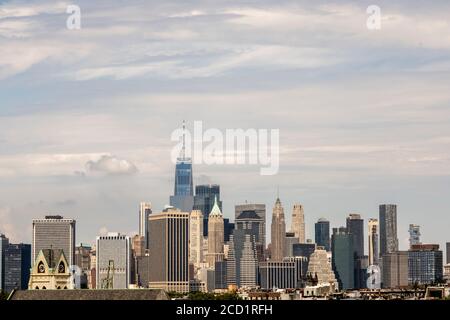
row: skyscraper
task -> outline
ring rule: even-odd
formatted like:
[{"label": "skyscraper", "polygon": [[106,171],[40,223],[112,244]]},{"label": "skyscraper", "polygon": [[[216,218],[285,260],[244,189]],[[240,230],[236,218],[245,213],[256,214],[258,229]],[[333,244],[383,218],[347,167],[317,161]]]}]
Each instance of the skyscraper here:
[{"label": "skyscraper", "polygon": [[379,256],[378,235],[378,220],[376,219],[369,219],[368,224],[368,253],[369,253],[368,257],[369,261],[368,260],[369,265],[378,265],[379,263]]},{"label": "skyscraper", "polygon": [[317,245],[323,247],[328,253],[330,250],[330,224],[328,220],[324,218],[320,218],[316,224],[315,222],[315,241]]},{"label": "skyscraper", "polygon": [[4,283],[5,261],[4,263],[5,252],[7,249],[9,245],[9,240],[4,234],[0,234],[0,291],[4,289]]},{"label": "skyscraper", "polygon": [[148,244],[148,218],[152,211],[151,207],[151,203],[147,202],[142,202],[140,203],[139,216],[139,235],[143,237],[144,237],[145,249],[149,249]]},{"label": "skyscraper", "polygon": [[254,211],[262,220],[259,231],[259,237],[258,237],[261,244],[264,249],[262,250],[265,250],[266,246],[266,205],[264,204],[245,203],[245,204],[236,205],[235,208],[235,219],[244,211]]},{"label": "skyscraper", "polygon": [[285,246],[284,257],[293,257],[293,247],[295,244],[299,244],[299,239],[296,237],[294,232],[286,232],[285,237]]},{"label": "skyscraper", "polygon": [[198,268],[203,261],[203,215],[202,211],[198,210],[194,210],[190,213],[189,236],[189,249],[190,247],[189,256],[189,263],[193,264],[195,268]]},{"label": "skyscraper", "polygon": [[299,244],[294,244],[292,245],[293,249],[292,248],[293,254],[292,252],[293,256],[300,256],[305,257],[309,259],[311,254],[316,250],[318,246],[314,243],[297,243]]},{"label": "skyscraper", "polygon": [[[183,212],[190,212],[193,208],[194,204],[193,189],[193,183],[192,162],[191,158],[186,157],[185,138],[183,134],[183,145],[180,156],[177,160],[175,170],[175,174],[174,195],[170,197],[170,205],[181,210]],[[185,125],[183,121],[183,131],[185,131]]]},{"label": "skyscraper", "polygon": [[79,284],[80,288],[88,288],[91,269],[91,253],[92,247],[89,245],[81,243],[80,245],[75,248],[75,265],[79,267],[81,272],[80,277],[80,282]]},{"label": "skyscraper", "polygon": [[76,265],[81,269],[86,272],[90,270],[91,266],[91,253],[92,247],[89,245],[81,243],[80,245],[75,248],[75,265]]},{"label": "skyscraper", "polygon": [[364,256],[364,221],[359,214],[350,214],[346,220],[346,228],[348,233],[352,234],[353,242],[353,246],[355,257],[360,257]]},{"label": "skyscraper", "polygon": [[397,206],[393,204],[384,204],[379,206],[379,215],[380,237],[380,257],[388,253],[396,252],[399,250],[397,232]]},{"label": "skyscraper", "polygon": [[132,256],[135,257],[144,256],[146,251],[145,246],[145,239],[144,237],[139,235],[138,233],[131,238],[132,250]]},{"label": "skyscraper", "polygon": [[178,209],[174,208],[167,208],[161,213],[150,215],[149,220],[150,267],[149,278],[149,288],[156,289],[162,289],[168,291],[185,292],[189,292],[189,212],[182,212]]},{"label": "skyscraper", "polygon": [[4,290],[8,293],[15,289],[24,290],[28,288],[28,284],[30,272],[31,264],[31,244],[9,244],[5,251],[4,260]]},{"label": "skyscraper", "polygon": [[354,267],[355,263],[354,254],[354,250],[353,245],[354,243],[352,234],[349,233],[346,228],[342,227],[340,228],[333,228],[332,241],[332,264],[333,270],[337,278],[339,285],[339,289],[352,289],[354,286]]},{"label": "skyscraper", "polygon": [[69,266],[74,265],[75,239],[75,229],[76,221],[72,219],[65,219],[61,216],[57,215],[55,216],[47,216],[43,219],[33,219],[32,230],[32,265],[40,251],[40,250],[47,249],[52,249],[56,250],[59,249],[63,250],[65,256],[69,265]]},{"label": "skyscraper", "polygon": [[282,261],[284,257],[285,247],[285,235],[286,229],[284,211],[281,202],[279,198],[277,198],[273,211],[271,227],[271,261]]},{"label": "skyscraper", "polygon": [[264,261],[264,241],[261,236],[260,231],[264,222],[264,220],[257,214],[255,210],[247,210],[242,212],[235,218],[235,228],[238,230],[244,230],[245,233],[254,236],[257,253],[258,261]]},{"label": "skyscraper", "polygon": [[411,249],[413,245],[417,245],[421,244],[420,239],[420,234],[421,236],[420,230],[420,226],[415,224],[411,224],[410,223],[408,233],[409,231],[409,241],[410,247]]},{"label": "skyscraper", "polygon": [[382,256],[382,288],[397,288],[404,287],[408,286],[408,251],[395,251],[397,252],[388,253]]},{"label": "skyscraper", "polygon": [[450,242],[447,242],[446,245],[446,263],[449,264],[450,264]]},{"label": "skyscraper", "polygon": [[257,283],[257,277],[258,261],[254,234],[246,233],[244,229],[235,229],[229,241],[230,252],[227,262],[227,270],[229,271],[228,278],[228,285],[235,285],[238,287],[256,287]]},{"label": "skyscraper", "polygon": [[353,239],[354,261],[354,284],[353,288],[359,289],[365,287],[365,279],[364,277],[365,273],[363,269],[364,251],[364,221],[359,214],[350,214],[346,220],[346,226],[347,232],[351,234]]},{"label": "skyscraper", "polygon": [[207,237],[208,233],[208,221],[209,215],[214,205],[215,200],[217,197],[218,206],[222,211],[222,202],[220,199],[220,186],[216,184],[210,184],[208,185],[198,185],[195,187],[194,206],[194,210],[200,210],[203,215],[203,236]]},{"label": "skyscraper", "polygon": [[298,238],[299,243],[306,243],[305,230],[304,209],[302,205],[300,204],[295,204],[293,208],[292,214],[292,218],[291,231],[292,232],[294,233],[294,237]]},{"label": "skyscraper", "polygon": [[260,285],[262,289],[267,290],[272,290],[273,288],[284,289],[295,289],[299,282],[297,278],[297,264],[294,260],[286,259],[288,260],[283,260],[277,261],[265,261],[259,263],[259,269]]},{"label": "skyscraper", "polygon": [[416,284],[423,285],[429,285],[437,283],[443,279],[443,252],[439,248],[439,244],[413,244],[408,252],[409,284],[412,285]]},{"label": "skyscraper", "polygon": [[337,282],[336,277],[328,258],[327,251],[322,248],[324,247],[318,247],[311,255],[309,259],[307,274],[310,277],[317,277],[318,284],[329,284],[332,292],[334,292],[338,285],[338,280]]},{"label": "skyscraper", "polygon": [[218,204],[216,197],[215,202],[213,207],[209,215],[208,228],[208,252],[206,260],[210,267],[214,267],[216,261],[224,261],[224,225],[223,216]]},{"label": "skyscraper", "polygon": [[[127,289],[131,283],[131,265],[132,261],[131,248],[131,238],[128,236],[122,235],[118,233],[108,233],[108,236],[99,236],[96,240],[96,279],[97,289]],[[107,284],[108,280],[112,280],[109,287]]]}]

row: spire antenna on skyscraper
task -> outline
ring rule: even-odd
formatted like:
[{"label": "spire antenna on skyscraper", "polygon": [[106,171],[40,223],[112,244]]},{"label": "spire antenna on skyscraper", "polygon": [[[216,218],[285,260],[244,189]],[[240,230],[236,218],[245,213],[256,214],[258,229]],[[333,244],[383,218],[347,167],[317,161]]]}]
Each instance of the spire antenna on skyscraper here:
[{"label": "spire antenna on skyscraper", "polygon": [[182,144],[181,159],[184,160],[185,160],[186,157],[185,156],[186,152],[185,143],[186,124],[184,119],[183,121],[183,126],[182,124],[183,131]]}]

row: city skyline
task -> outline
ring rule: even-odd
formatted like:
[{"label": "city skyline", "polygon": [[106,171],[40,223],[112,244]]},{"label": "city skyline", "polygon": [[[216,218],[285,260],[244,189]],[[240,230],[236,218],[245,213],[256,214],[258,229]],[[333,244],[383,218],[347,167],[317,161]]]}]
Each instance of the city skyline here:
[{"label": "city skyline", "polygon": [[173,165],[170,161],[171,133],[185,120],[189,129],[196,120],[202,120],[206,128],[280,129],[280,172],[273,176],[260,176],[258,166],[193,165],[194,184],[220,184],[223,218],[233,218],[235,204],[262,203],[267,207],[266,236],[270,240],[271,211],[278,185],[286,213],[286,224],[291,225],[290,210],[295,203],[301,203],[305,209],[306,238],[314,239],[314,223],[321,217],[328,218],[331,228],[344,225],[347,214],[358,213],[365,220],[378,217],[378,204],[391,203],[398,205],[397,225],[400,251],[409,248],[408,225],[419,224],[423,243],[438,243],[443,249],[447,238],[446,221],[450,207],[446,197],[450,191],[449,62],[450,39],[440,36],[450,33],[447,14],[450,3],[439,2],[431,7],[420,1],[381,1],[382,29],[373,32],[366,28],[367,4],[348,0],[331,5],[323,1],[262,1],[260,5],[197,1],[154,3],[111,1],[107,7],[87,0],[77,1],[82,13],[82,30],[67,30],[65,4],[47,0],[27,1],[0,1],[0,109],[0,232],[5,233],[13,243],[31,243],[32,219],[59,214],[77,221],[77,242],[94,244],[96,236],[115,231],[131,235],[139,232],[136,214],[140,201],[151,202],[155,212],[161,211],[173,193]]}]

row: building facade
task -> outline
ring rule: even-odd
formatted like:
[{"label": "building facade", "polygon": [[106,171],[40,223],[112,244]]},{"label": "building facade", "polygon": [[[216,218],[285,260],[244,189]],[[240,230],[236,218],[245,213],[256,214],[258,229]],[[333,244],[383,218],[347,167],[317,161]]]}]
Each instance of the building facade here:
[{"label": "building facade", "polygon": [[4,258],[4,285],[3,290],[8,293],[9,293],[15,289],[24,290],[28,288],[28,284],[29,280],[31,264],[31,244],[9,244],[5,251]]},{"label": "building facade", "polygon": [[410,285],[418,284],[421,285],[430,285],[439,283],[443,281],[443,252],[439,248],[439,244],[413,244],[408,252],[408,266],[409,270],[408,275],[408,281]]},{"label": "building facade", "polygon": [[189,228],[190,212],[182,212],[178,209],[173,208],[169,208],[158,214],[152,214],[149,218],[149,223],[150,249],[149,253],[150,257],[150,273],[149,288],[154,289],[162,289],[168,291],[185,292],[189,292]]},{"label": "building facade", "polygon": [[310,279],[313,278],[317,280],[316,285],[327,284],[330,286],[330,292],[335,292],[338,288],[338,282],[328,257],[327,251],[322,247],[318,247],[311,255],[309,259],[307,275]]},{"label": "building facade", "polygon": [[152,207],[150,202],[142,202],[140,203],[139,212],[139,236],[144,237],[145,249],[148,249],[148,218],[149,216],[152,212]]},{"label": "building facade", "polygon": [[390,253],[383,255],[381,259],[382,280],[382,288],[400,288],[408,286],[408,251],[398,251],[396,252]]},{"label": "building facade", "polygon": [[55,290],[74,289],[74,279],[71,278],[71,275],[68,262],[62,249],[44,249],[39,251],[30,272],[30,276],[28,286],[28,290]]},{"label": "building facade", "polygon": [[293,249],[292,256],[297,257],[295,256],[300,256],[305,257],[309,259],[311,255],[316,249],[318,246],[314,243],[299,243],[297,244],[293,244]]},{"label": "building facade", "polygon": [[229,244],[229,251],[227,263],[228,279],[228,285],[232,285],[239,288],[244,287],[256,287],[258,282],[258,259],[256,247],[255,235],[247,232],[243,229],[236,229],[231,237]]},{"label": "building facade", "polygon": [[390,253],[397,252],[399,248],[398,242],[397,231],[397,206],[394,204],[384,204],[379,206],[379,218],[380,240],[380,256]]},{"label": "building facade", "polygon": [[411,249],[412,247],[412,246],[421,244],[420,239],[421,234],[420,231],[420,226],[415,224],[410,224],[409,227],[408,231],[409,233],[409,244]]},{"label": "building facade", "polygon": [[132,282],[132,260],[131,237],[117,233],[109,233],[105,236],[99,236],[96,240],[96,283],[97,289],[127,289]]},{"label": "building facade", "polygon": [[246,203],[244,204],[240,204],[235,206],[235,221],[243,211],[254,211],[256,214],[261,220],[259,228],[259,236],[258,238],[261,245],[265,252],[266,244],[266,204]]},{"label": "building facade", "polygon": [[193,264],[196,270],[200,267],[200,264],[204,262],[203,251],[203,243],[204,239],[203,232],[203,220],[204,222],[203,214],[201,210],[194,210],[190,213],[189,228],[189,263]]},{"label": "building facade", "polygon": [[4,234],[0,234],[0,293],[3,289],[4,291],[4,279],[5,267],[5,263],[4,259],[5,253],[9,245],[9,240]]},{"label": "building facade", "polygon": [[143,256],[139,256],[135,258],[135,271],[136,273],[134,278],[137,286],[143,288],[147,288],[149,287],[150,275],[150,257],[149,255],[145,255]]},{"label": "building facade", "polygon": [[298,281],[297,276],[296,263],[293,261],[266,261],[259,263],[259,269],[260,285],[261,289],[265,290],[278,289],[296,289]]},{"label": "building facade", "polygon": [[208,232],[208,222],[209,214],[214,206],[215,200],[217,197],[218,206],[222,211],[222,202],[220,199],[220,186],[216,184],[208,184],[206,185],[197,185],[195,188],[194,205],[192,209],[201,211],[203,216],[203,236],[207,238]]},{"label": "building facade", "polygon": [[299,243],[306,243],[305,226],[304,207],[300,204],[295,204],[293,207],[292,215],[291,232],[292,232],[294,233],[294,237],[298,238]]},{"label": "building facade", "polygon": [[132,237],[132,255],[133,257],[144,256],[147,250],[146,249],[146,244],[145,237],[142,236],[138,234]]},{"label": "building facade", "polygon": [[377,219],[369,219],[368,224],[368,262],[369,266],[372,265],[378,265],[379,263],[379,237],[378,230],[379,226],[378,221]]},{"label": "building facade", "polygon": [[293,247],[295,244],[299,244],[299,239],[296,237],[294,232],[286,232],[285,237],[285,246],[284,257],[290,257],[294,256],[293,253]]},{"label": "building facade", "polygon": [[339,288],[345,290],[354,288],[355,281],[354,278],[354,267],[355,263],[353,243],[354,243],[352,234],[349,233],[346,228],[342,227],[340,228],[333,228],[332,241],[332,264],[333,270],[337,278],[339,284]]},{"label": "building facade", "polygon": [[35,261],[38,254],[41,250],[48,249],[62,249],[69,265],[74,265],[75,263],[74,257],[75,249],[75,231],[76,221],[73,219],[65,219],[61,216],[47,216],[43,219],[33,219],[32,230],[32,261]]},{"label": "building facade", "polygon": [[257,253],[258,261],[264,261],[264,237],[261,237],[260,231],[262,230],[262,225],[264,221],[256,212],[255,210],[244,210],[236,217],[235,222],[235,228],[238,230],[243,230],[247,234],[252,235],[255,240],[255,244]]},{"label": "building facade", "polygon": [[209,215],[208,226],[208,253],[206,257],[206,261],[211,268],[214,268],[216,261],[224,261],[224,224],[223,217],[222,213],[220,209],[216,198],[214,205]]},{"label": "building facade", "polygon": [[450,264],[450,242],[447,242],[446,245],[446,263],[449,264]]},{"label": "building facade", "polygon": [[365,269],[363,268],[364,262],[364,221],[359,214],[350,214],[346,220],[346,226],[347,232],[351,234],[353,239],[354,261],[354,283],[353,288],[360,289],[366,287],[365,278]]},{"label": "building facade", "polygon": [[271,261],[282,261],[284,257],[285,249],[285,239],[286,227],[285,220],[284,211],[283,207],[279,198],[277,198],[273,211],[271,227]]},{"label": "building facade", "polygon": [[327,219],[323,218],[320,218],[316,224],[315,222],[315,241],[317,245],[323,247],[327,252],[331,251],[330,238],[330,223]]}]

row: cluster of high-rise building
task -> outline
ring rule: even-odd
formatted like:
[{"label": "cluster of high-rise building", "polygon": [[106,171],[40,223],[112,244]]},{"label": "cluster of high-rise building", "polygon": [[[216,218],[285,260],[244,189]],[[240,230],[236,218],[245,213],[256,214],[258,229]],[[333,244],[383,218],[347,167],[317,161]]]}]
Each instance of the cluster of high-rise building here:
[{"label": "cluster of high-rise building", "polygon": [[273,202],[270,245],[266,243],[266,204],[246,203],[235,205],[234,223],[224,217],[219,184],[195,185],[195,195],[191,159],[186,158],[184,148],[176,164],[174,193],[170,198],[170,205],[155,213],[150,202],[142,202],[139,206],[139,233],[133,236],[115,233],[98,236],[94,245],[85,244],[75,245],[76,221],[58,216],[50,216],[32,221],[32,244],[11,244],[5,235],[0,235],[0,289],[7,292],[17,289],[33,290],[86,288],[97,289],[152,288],[178,292],[199,291],[220,291],[246,288],[250,290],[301,289],[308,295],[326,295],[340,290],[359,289],[393,288],[438,283],[450,278],[450,243],[447,243],[447,259],[444,267],[443,254],[437,244],[423,244],[420,240],[420,227],[413,224],[409,225],[410,246],[408,251],[400,251],[397,233],[397,206],[392,204],[379,205],[379,218],[368,218],[366,235],[364,219],[357,213],[348,214],[344,226],[331,228],[329,220],[321,217],[314,225],[314,240],[307,239],[305,229],[305,212],[302,204],[296,203],[291,206],[291,225],[287,226],[285,209],[279,197]]}]

